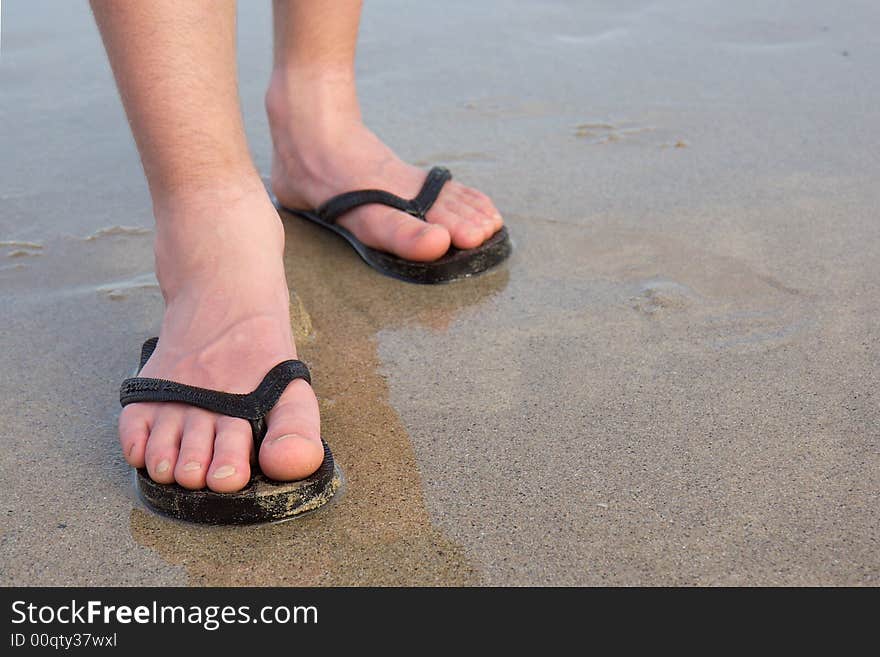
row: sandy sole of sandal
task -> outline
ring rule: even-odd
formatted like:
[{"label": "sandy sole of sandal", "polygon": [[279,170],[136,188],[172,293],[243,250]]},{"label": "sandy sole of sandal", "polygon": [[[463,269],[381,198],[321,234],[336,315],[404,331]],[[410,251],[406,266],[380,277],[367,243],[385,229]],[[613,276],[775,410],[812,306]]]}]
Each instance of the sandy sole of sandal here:
[{"label": "sandy sole of sandal", "polygon": [[255,472],[245,488],[234,493],[218,493],[207,489],[197,490],[188,490],[176,484],[161,484],[153,481],[144,468],[137,471],[137,489],[145,503],[153,510],[178,520],[207,524],[248,524],[272,522],[288,519],[316,509],[328,502],[340,487],[342,478],[327,444],[322,441],[324,448],[324,461],[317,471],[306,479],[290,482],[279,482],[269,479],[259,472]]}]

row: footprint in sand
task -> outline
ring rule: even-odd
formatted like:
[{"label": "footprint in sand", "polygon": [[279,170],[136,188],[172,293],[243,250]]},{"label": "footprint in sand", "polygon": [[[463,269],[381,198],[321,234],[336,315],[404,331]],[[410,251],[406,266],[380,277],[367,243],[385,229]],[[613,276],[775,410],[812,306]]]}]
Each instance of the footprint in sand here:
[{"label": "footprint in sand", "polygon": [[668,279],[657,278],[646,281],[639,285],[640,291],[639,295],[635,298],[633,307],[640,312],[649,316],[664,310],[682,310],[692,305],[697,298],[696,294],[687,286]]},{"label": "footprint in sand", "polygon": [[668,240],[663,244],[659,238],[657,243],[643,246],[654,266],[670,271],[671,277],[654,276],[634,282],[637,293],[631,297],[631,307],[648,320],[656,331],[666,335],[670,342],[683,341],[689,349],[747,352],[766,351],[789,343],[804,331],[813,329],[815,323],[810,296],[763,273],[755,271],[737,259],[711,255]]}]

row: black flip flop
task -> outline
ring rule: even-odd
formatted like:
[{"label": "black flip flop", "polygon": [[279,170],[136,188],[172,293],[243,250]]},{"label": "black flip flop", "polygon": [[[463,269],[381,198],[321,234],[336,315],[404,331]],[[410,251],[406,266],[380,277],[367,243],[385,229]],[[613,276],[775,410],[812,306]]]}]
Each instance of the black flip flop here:
[{"label": "black flip flop", "polygon": [[288,208],[276,203],[278,209],[313,222],[332,231],[347,240],[365,262],[383,274],[412,283],[431,284],[447,282],[479,274],[497,265],[509,256],[512,249],[507,230],[504,226],[485,242],[476,248],[464,250],[451,247],[448,252],[437,260],[426,262],[410,261],[391,254],[374,249],[364,244],[349,231],[336,223],[340,216],[358,207],[369,204],[383,204],[403,211],[424,221],[428,212],[436,200],[442,188],[452,177],[448,169],[435,167],[430,170],[420,191],[414,199],[405,199],[384,190],[361,190],[344,193],[332,198],[315,210],[307,210]]},{"label": "black flip flop", "polygon": [[[217,493],[207,489],[189,490],[175,484],[161,484],[153,481],[145,468],[137,471],[138,488],[145,502],[156,511],[184,521],[215,524],[244,524],[283,520],[317,508],[327,502],[340,486],[341,479],[329,447],[323,440],[324,460],[318,470],[306,479],[290,482],[277,482],[266,477],[254,465],[251,479],[244,489],[233,493]],[[121,384],[120,399],[122,406],[138,402],[177,402],[199,407],[215,413],[246,419],[250,422],[257,450],[266,432],[266,416],[292,381],[302,378],[310,383],[310,374],[305,364],[297,360],[286,360],[273,367],[255,390],[244,395],[214,391],[160,379],[137,377],[127,379]],[[143,344],[139,371],[143,367],[157,345],[158,338],[151,338]]]}]

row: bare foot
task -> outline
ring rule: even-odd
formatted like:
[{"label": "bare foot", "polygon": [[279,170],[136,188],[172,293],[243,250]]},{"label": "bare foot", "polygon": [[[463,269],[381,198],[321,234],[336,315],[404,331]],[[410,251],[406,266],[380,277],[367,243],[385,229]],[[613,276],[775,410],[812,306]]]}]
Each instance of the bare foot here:
[{"label": "bare foot", "polygon": [[[415,197],[425,180],[426,172],[402,161],[362,123],[352,80],[348,75],[299,76],[288,72],[274,75],[266,100],[274,147],[271,176],[272,191],[285,207],[313,209],[337,194],[360,189],[384,189],[405,198]],[[408,260],[431,261],[443,256],[451,245],[463,249],[473,248],[483,243],[502,227],[503,220],[492,202],[485,194],[453,180],[446,184],[426,217],[427,223],[400,211],[379,205],[362,206],[344,215],[337,221],[370,247],[390,252]]]},{"label": "bare foot", "polygon": [[[156,269],[166,304],[158,347],[141,372],[143,376],[168,379],[192,385],[229,392],[251,392],[271,368],[282,360],[297,358],[289,321],[289,297],[282,264],[283,226],[258,179],[249,188],[201,190],[157,206]],[[189,489],[209,488],[220,493],[239,490],[248,483],[255,454],[251,428],[246,420],[223,416],[179,403],[139,403],[126,406],[119,417],[119,436],[126,459],[133,467],[146,467],[152,479],[160,483],[176,482]],[[257,459],[264,474],[276,480],[301,479],[316,471],[323,459],[318,405],[311,387],[301,379],[290,384],[268,416],[268,430]],[[205,231],[205,216],[212,218]]]}]

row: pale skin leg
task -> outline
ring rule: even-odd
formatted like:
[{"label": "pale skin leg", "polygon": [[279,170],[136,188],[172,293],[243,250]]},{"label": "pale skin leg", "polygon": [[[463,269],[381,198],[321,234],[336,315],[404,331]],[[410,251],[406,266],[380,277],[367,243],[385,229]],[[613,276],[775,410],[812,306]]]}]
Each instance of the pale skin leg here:
[{"label": "pale skin leg", "polygon": [[[156,222],[156,269],[166,304],[158,348],[142,374],[230,392],[249,392],[275,364],[296,355],[288,314],[289,298],[282,265],[283,229],[250,158],[242,127],[236,85],[234,32],[235,10],[232,0],[151,0],[143,2],[93,0],[92,6],[107,49],[148,180]],[[120,438],[126,459],[135,467],[146,466],[154,481],[226,492],[240,489],[249,480],[253,446],[250,427],[245,420],[221,416],[181,404],[141,404],[126,406],[120,415]],[[262,470],[276,479],[297,479],[312,473],[323,460],[317,402],[307,382],[292,382],[269,417],[269,429],[259,455]]]},{"label": "pale skin leg", "polygon": [[[156,223],[156,269],[166,304],[158,347],[141,374],[229,392],[250,392],[273,365],[296,355],[289,323],[289,298],[282,264],[283,228],[251,160],[242,127],[235,69],[235,6],[233,0],[91,0],[149,183]],[[287,206],[314,207],[333,195],[356,188],[381,187],[405,197],[416,194],[425,173],[402,162],[362,125],[355,91],[353,62],[361,4],[352,0],[275,2],[275,64],[267,100],[274,145],[272,189]],[[179,404],[131,404],[120,413],[119,433],[125,457],[134,467],[146,467],[154,481],[226,492],[241,489],[249,479],[252,460],[257,457],[264,474],[286,481],[310,475],[323,458],[317,402],[308,383],[292,382],[268,418],[268,434],[256,456],[248,423]],[[340,221],[368,244],[408,258],[430,260],[443,255],[451,243],[463,248],[476,246],[501,227],[501,218],[486,195],[454,182],[447,185],[424,223],[397,211],[372,206],[355,211]]]}]

